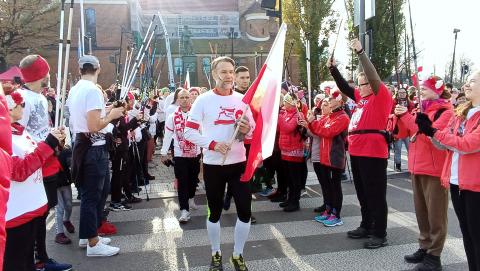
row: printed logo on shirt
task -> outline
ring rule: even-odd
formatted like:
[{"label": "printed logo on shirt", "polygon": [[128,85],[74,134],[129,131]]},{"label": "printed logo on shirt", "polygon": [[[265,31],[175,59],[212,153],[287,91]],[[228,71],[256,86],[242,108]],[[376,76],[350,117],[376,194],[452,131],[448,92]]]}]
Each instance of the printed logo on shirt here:
[{"label": "printed logo on shirt", "polygon": [[217,120],[214,121],[214,125],[226,125],[235,124],[236,120],[236,119],[240,118],[244,111],[240,110],[235,111],[235,107],[226,107],[220,106],[218,115]]},{"label": "printed logo on shirt", "polygon": [[362,99],[357,105],[356,109],[352,115],[349,126],[349,129],[347,130],[351,131],[357,129],[357,127],[359,123],[363,113],[363,110],[365,106],[368,102],[368,100],[366,100]]}]

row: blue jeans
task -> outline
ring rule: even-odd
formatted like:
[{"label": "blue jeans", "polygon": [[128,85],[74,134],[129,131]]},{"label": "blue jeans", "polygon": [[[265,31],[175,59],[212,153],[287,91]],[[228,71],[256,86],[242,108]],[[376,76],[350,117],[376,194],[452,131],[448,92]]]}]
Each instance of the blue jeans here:
[{"label": "blue jeans", "polygon": [[97,237],[97,230],[101,223],[103,215],[103,211],[110,188],[110,184],[109,157],[105,144],[102,146],[93,146],[87,151],[83,160],[83,165],[82,169],[83,173],[83,179],[80,185],[81,200],[80,209],[80,220],[79,239],[87,239]]},{"label": "blue jeans", "polygon": [[72,189],[70,185],[59,187],[58,186],[57,191],[58,203],[56,207],[55,213],[56,225],[56,234],[64,233],[64,228],[63,221],[70,221],[72,210]]},{"label": "blue jeans", "polygon": [[394,142],[394,163],[397,164],[401,164],[401,157],[402,143],[404,144],[407,150],[407,154],[408,152],[409,146],[409,142],[410,138],[408,136],[407,138],[401,139],[396,139]]}]

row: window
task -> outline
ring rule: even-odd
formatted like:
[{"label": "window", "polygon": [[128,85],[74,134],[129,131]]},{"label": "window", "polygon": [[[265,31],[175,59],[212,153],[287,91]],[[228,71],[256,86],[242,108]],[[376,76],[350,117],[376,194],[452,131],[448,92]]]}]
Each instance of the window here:
[{"label": "window", "polygon": [[89,50],[89,38],[91,38],[91,43],[93,48],[97,47],[96,38],[96,13],[94,9],[92,8],[89,8],[85,9],[85,33],[86,37],[85,44],[85,51],[86,53],[88,48]]}]

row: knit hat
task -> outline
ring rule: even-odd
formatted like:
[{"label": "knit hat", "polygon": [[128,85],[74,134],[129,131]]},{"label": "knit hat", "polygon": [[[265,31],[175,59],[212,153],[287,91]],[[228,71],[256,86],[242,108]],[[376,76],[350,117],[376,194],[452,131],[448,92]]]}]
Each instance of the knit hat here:
[{"label": "knit hat", "polygon": [[342,94],[338,88],[336,88],[330,91],[330,97],[338,101],[342,101],[343,99],[343,98]]},{"label": "knit hat", "polygon": [[445,83],[440,77],[433,75],[422,81],[421,84],[423,86],[433,91],[437,94],[440,95],[443,93],[445,87]]},{"label": "knit hat", "polygon": [[285,102],[283,103],[286,103],[290,105],[296,106],[296,104],[297,98],[293,96],[292,95],[291,93],[287,93],[284,97],[283,101]]},{"label": "knit hat", "polygon": [[5,95],[6,101],[7,101],[7,105],[9,110],[13,110],[17,105],[20,105],[24,103],[24,101],[23,97],[20,92],[16,91],[12,91],[11,93]]},{"label": "knit hat", "polygon": [[49,74],[50,68],[48,63],[44,58],[39,55],[38,55],[36,60],[29,66],[28,67],[20,68],[21,73],[26,84],[27,83],[34,82],[44,78]]}]

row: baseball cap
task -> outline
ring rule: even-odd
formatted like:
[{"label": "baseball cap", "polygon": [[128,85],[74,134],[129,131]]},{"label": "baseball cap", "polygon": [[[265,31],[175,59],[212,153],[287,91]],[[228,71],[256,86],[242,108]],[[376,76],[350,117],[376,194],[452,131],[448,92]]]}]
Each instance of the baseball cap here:
[{"label": "baseball cap", "polygon": [[80,58],[78,61],[79,67],[82,68],[86,64],[90,64],[96,69],[100,67],[100,64],[98,58],[94,56],[90,55],[85,55],[81,57]]}]

